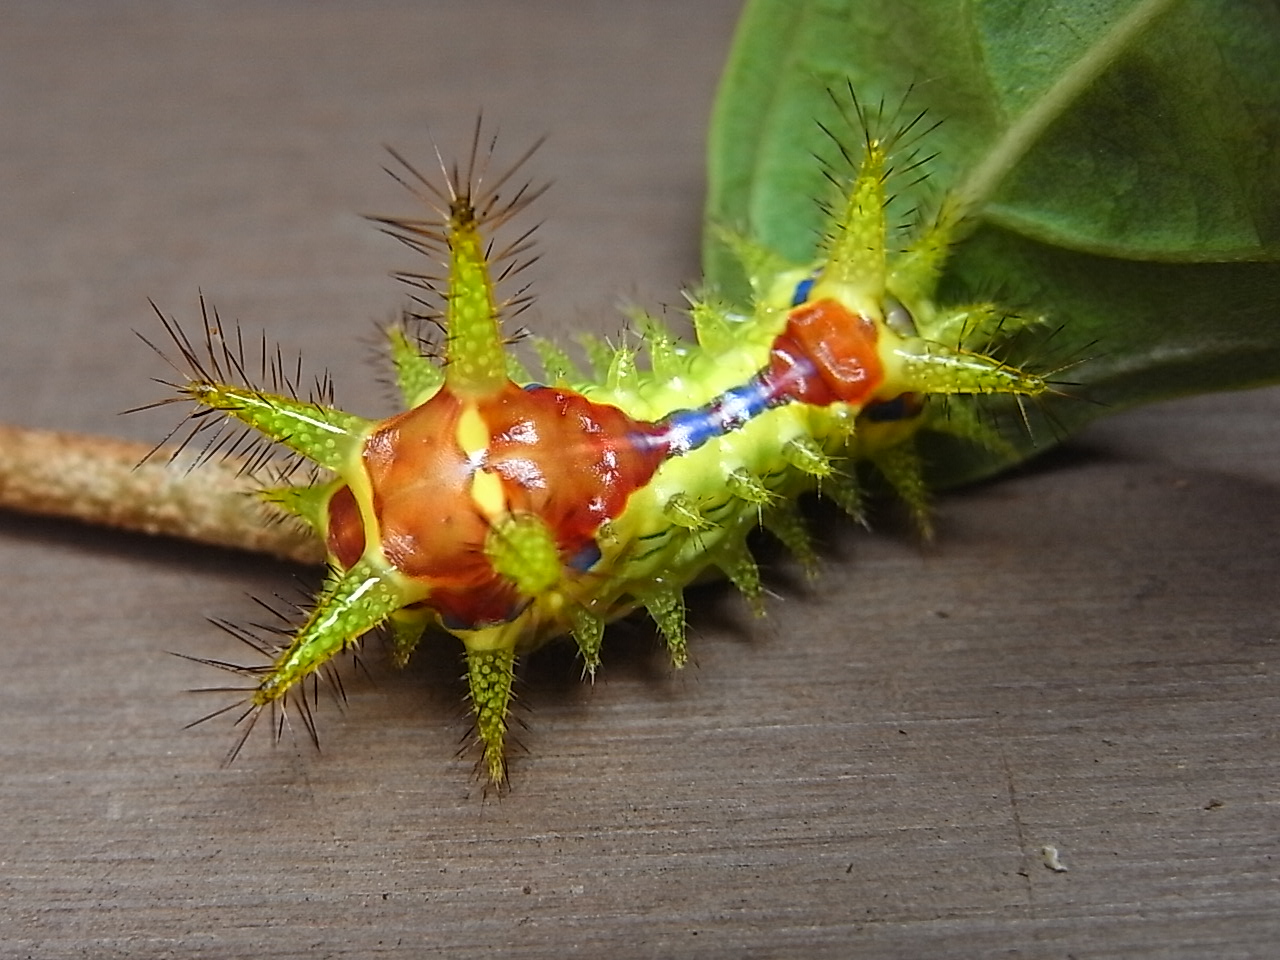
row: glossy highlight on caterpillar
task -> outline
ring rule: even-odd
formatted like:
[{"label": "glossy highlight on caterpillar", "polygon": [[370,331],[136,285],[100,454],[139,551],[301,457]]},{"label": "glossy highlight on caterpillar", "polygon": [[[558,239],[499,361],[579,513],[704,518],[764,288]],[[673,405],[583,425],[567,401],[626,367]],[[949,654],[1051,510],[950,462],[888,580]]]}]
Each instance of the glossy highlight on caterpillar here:
[{"label": "glossy highlight on caterpillar", "polygon": [[914,443],[921,429],[943,430],[989,446],[1002,440],[973,404],[990,394],[1036,399],[1052,389],[1047,378],[1000,359],[1000,345],[1038,321],[988,303],[940,304],[934,294],[961,216],[945,201],[907,230],[888,222],[890,177],[918,168],[922,113],[880,137],[884,111],[869,117],[853,99],[844,109],[861,142],[839,145],[847,166],[832,164],[827,177],[839,188],[812,262],[791,264],[745,237],[723,231],[751,281],[752,303],[731,309],[712,292],[688,298],[696,343],[681,342],[655,316],[636,317],[643,348],[593,346],[594,373],[580,374],[561,348],[535,340],[543,375],[531,377],[509,351],[503,321],[526,304],[525,291],[498,292],[527,263],[528,231],[505,244],[495,239],[542,191],[511,182],[531,150],[505,174],[492,176],[479,122],[466,163],[428,177],[395,153],[399,178],[426,208],[422,217],[380,219],[385,230],[439,265],[435,270],[403,274],[444,334],[439,350],[427,349],[400,324],[389,331],[390,354],[406,409],[384,420],[368,420],[333,407],[327,389],[302,400],[276,361],[269,389],[245,376],[244,348],[206,311],[204,337],[191,340],[173,321],[160,317],[182,356],[174,400],[195,401],[193,437],[222,417],[235,420],[315,466],[305,482],[279,482],[261,491],[262,499],[303,520],[325,544],[330,572],[297,626],[267,637],[237,629],[269,662],[248,666],[204,660],[249,678],[236,702],[209,716],[233,712],[241,729],[228,757],[233,759],[264,712],[278,732],[292,714],[316,737],[306,690],[331,670],[331,661],[377,627],[389,633],[395,663],[404,664],[425,635],[451,634],[461,641],[484,778],[503,785],[512,684],[519,657],[558,636],[572,637],[589,677],[598,670],[606,623],[642,608],[655,620],[675,668],[687,663],[684,588],[710,572],[724,574],[760,613],[763,588],[746,539],[759,525],[774,533],[810,569],[817,561],[795,501],[815,490],[861,520],[856,464],[865,461],[904,499],[925,536],[930,533],[925,485]]}]

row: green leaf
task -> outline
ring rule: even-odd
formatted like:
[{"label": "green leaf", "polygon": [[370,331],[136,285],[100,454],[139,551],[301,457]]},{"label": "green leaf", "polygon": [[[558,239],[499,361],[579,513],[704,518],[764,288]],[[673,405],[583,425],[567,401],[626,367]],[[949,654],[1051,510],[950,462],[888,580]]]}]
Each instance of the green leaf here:
[{"label": "green leaf", "polygon": [[[943,122],[926,143],[936,152],[927,182],[898,188],[910,202],[957,190],[970,207],[973,229],[954,251],[942,292],[957,299],[982,293],[1060,325],[1053,354],[1087,359],[1068,373],[1080,398],[1054,402],[1046,413],[1056,425],[1013,436],[1014,453],[1001,455],[944,445],[933,451],[935,482],[955,483],[987,474],[1033,454],[1097,416],[1137,404],[1193,393],[1280,382],[1280,6],[1255,0],[1053,0],[1032,5],[1016,0],[754,0],[747,5],[722,84],[711,132],[707,221],[742,229],[794,262],[809,260],[822,217],[813,199],[828,196],[815,157],[831,150],[816,121],[833,117],[829,91],[853,87],[862,103],[913,114],[922,108]],[[744,298],[743,277],[710,230],[703,245],[706,278],[732,298]]]}]

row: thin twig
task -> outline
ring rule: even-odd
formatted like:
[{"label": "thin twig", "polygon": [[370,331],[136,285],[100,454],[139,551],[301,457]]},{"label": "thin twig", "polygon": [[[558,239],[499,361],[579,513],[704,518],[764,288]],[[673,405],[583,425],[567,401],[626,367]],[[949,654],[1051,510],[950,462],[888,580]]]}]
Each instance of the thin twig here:
[{"label": "thin twig", "polygon": [[172,462],[161,453],[144,460],[153,449],[147,445],[105,437],[0,426],[0,508],[72,519],[134,531],[259,552],[306,564],[323,563],[323,547],[311,533],[253,496],[254,481],[242,475],[236,460],[214,460],[191,469],[195,454],[178,453]]}]

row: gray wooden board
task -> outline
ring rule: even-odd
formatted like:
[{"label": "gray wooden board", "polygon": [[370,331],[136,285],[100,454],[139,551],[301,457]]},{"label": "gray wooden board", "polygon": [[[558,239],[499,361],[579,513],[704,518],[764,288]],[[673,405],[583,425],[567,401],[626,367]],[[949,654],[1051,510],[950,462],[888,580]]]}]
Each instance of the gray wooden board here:
[{"label": "gray wooden board", "polygon": [[[5,667],[0,676],[0,952],[3,957],[575,956],[1264,957],[1280,932],[1277,630],[1276,391],[1186,401],[1116,417],[1028,471],[942,500],[938,547],[919,550],[891,519],[872,537],[818,512],[828,560],[821,580],[807,586],[783,556],[767,554],[775,596],[767,620],[753,621],[729,590],[712,586],[692,595],[694,666],[674,677],[644,623],[614,629],[596,685],[581,685],[570,651],[554,648],[528,662],[520,693],[525,730],[508,797],[483,799],[457,749],[464,730],[457,649],[441,643],[400,674],[371,652],[367,675],[349,673],[347,709],[322,709],[323,753],[302,742],[256,743],[233,769],[219,768],[227,725],[181,726],[218,703],[182,692],[222,678],[164,652],[236,657],[235,645],[203,618],[252,619],[251,594],[291,593],[298,571],[261,559],[12,516],[0,518]],[[680,284],[696,279],[705,120],[736,12],[734,3],[485,2],[475,3],[6,3],[0,39],[4,123],[0,151],[0,418],[29,425],[159,438],[169,415],[116,415],[164,392],[147,379],[166,372],[129,331],[155,329],[145,298],[191,321],[200,289],[230,316],[333,370],[344,406],[368,414],[389,409],[367,357],[374,322],[392,316],[402,296],[385,274],[414,260],[356,216],[407,210],[405,195],[379,172],[384,141],[426,159],[431,139],[461,145],[481,106],[513,157],[540,132],[552,137],[530,169],[557,182],[541,206],[539,304],[525,319],[537,332],[620,331],[619,298],[675,305]],[[1069,872],[1050,872],[1039,851],[1055,845]]]}]

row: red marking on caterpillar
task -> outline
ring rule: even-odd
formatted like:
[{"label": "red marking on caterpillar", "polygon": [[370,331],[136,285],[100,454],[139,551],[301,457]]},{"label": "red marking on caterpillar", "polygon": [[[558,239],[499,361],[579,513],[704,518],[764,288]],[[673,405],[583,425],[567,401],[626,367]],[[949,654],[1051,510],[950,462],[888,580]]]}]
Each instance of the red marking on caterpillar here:
[{"label": "red marking on caterpillar", "polygon": [[825,299],[795,307],[788,315],[787,326],[770,348],[769,380],[788,384],[780,393],[790,400],[820,406],[841,402],[862,406],[870,399],[883,381],[883,366],[877,351],[878,331],[874,321],[854,313],[834,299]]},{"label": "red marking on caterpillar", "polygon": [[[473,630],[511,620],[524,605],[514,584],[498,572],[484,548],[496,514],[533,517],[544,524],[566,564],[592,546],[599,527],[620,514],[632,492],[647,483],[667,453],[662,447],[641,447],[635,438],[655,435],[654,429],[629,417],[616,407],[591,402],[573,391],[537,386],[523,389],[509,382],[473,401],[457,397],[447,385],[424,404],[379,423],[364,443],[361,461],[371,493],[373,523],[366,529],[350,487],[342,487],[340,502],[330,501],[330,550],[344,569],[352,567],[367,550],[369,533],[381,537],[378,546],[391,567],[422,587],[434,611],[453,628]],[[497,486],[483,487],[485,477],[497,479]]]}]

